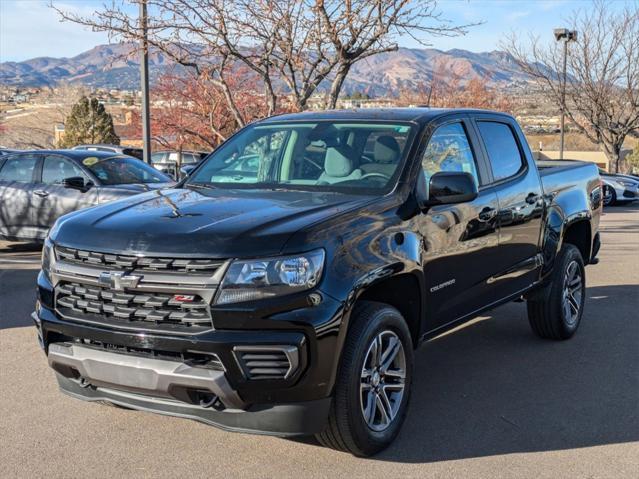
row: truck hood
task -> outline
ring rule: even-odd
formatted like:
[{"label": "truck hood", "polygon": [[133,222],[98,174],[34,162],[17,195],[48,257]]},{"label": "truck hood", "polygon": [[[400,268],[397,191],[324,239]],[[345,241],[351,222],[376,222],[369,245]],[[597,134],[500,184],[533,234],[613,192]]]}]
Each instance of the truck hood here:
[{"label": "truck hood", "polygon": [[98,186],[99,202],[100,204],[119,199],[144,192],[167,188],[170,188],[176,184],[173,182],[171,183],[160,183],[138,184],[125,184],[102,186]]},{"label": "truck hood", "polygon": [[350,195],[320,192],[246,190],[209,190],[169,189],[151,191],[68,215],[61,219],[51,233],[51,240],[61,245],[93,251],[164,256],[196,256],[216,258],[251,257],[279,254],[290,235],[302,228],[371,201],[371,196]]}]

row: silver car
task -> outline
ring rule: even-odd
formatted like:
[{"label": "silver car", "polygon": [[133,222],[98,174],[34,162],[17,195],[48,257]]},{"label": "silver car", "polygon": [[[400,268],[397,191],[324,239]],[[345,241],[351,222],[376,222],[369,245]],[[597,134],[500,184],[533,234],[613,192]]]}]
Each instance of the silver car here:
[{"label": "silver car", "polygon": [[634,200],[639,199],[639,180],[631,176],[618,174],[611,174],[600,170],[600,176],[603,184],[604,200],[604,205],[607,206],[634,201]]}]

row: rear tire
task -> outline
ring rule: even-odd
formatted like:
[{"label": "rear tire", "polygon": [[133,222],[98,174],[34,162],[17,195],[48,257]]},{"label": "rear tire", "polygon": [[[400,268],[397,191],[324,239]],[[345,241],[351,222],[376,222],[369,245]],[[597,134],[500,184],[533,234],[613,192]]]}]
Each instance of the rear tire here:
[{"label": "rear tire", "polygon": [[410,332],[402,315],[394,308],[385,304],[367,301],[356,304],[351,317],[351,324],[343,350],[327,425],[324,431],[315,437],[324,446],[351,453],[357,456],[370,456],[386,448],[396,437],[406,416],[410,396],[413,362],[413,347]]},{"label": "rear tire", "polygon": [[616,191],[611,187],[607,185],[604,185],[604,189],[603,204],[605,206],[611,206],[615,204],[617,200]]},{"label": "rear tire", "polygon": [[571,244],[564,244],[559,253],[551,277],[550,283],[527,300],[528,319],[532,329],[540,338],[563,340],[572,337],[578,329],[582,317],[585,298],[585,271],[583,259],[578,248]]}]

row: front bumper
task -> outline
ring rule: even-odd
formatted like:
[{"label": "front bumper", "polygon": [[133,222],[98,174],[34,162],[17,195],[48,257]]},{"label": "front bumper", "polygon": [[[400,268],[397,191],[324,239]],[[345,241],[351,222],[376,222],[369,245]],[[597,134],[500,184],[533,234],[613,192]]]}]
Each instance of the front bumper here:
[{"label": "front bumper", "polygon": [[115,353],[71,343],[54,343],[49,345],[48,354],[48,365],[59,374],[70,379],[76,379],[81,386],[115,388],[121,391],[126,391],[187,402],[195,400],[201,401],[204,397],[212,404],[219,399],[221,408],[242,409],[246,404],[231,387],[223,371],[195,366],[184,362],[166,360]]},{"label": "front bumper", "polygon": [[[86,400],[104,400],[131,408],[195,419],[227,429],[278,435],[307,435],[321,431],[327,418],[341,342],[342,304],[326,296],[320,304],[313,307],[289,308],[285,312],[269,303],[264,311],[246,310],[237,307],[216,311],[217,329],[189,335],[174,335],[164,332],[122,330],[60,317],[53,308],[53,293],[50,283],[41,273],[38,278],[38,301],[33,318],[37,328],[38,338],[52,368],[56,371],[61,389],[69,395]],[[287,356],[292,367],[278,378],[256,378],[248,369],[241,355],[278,349]],[[214,357],[217,364],[202,364],[202,357]]]},{"label": "front bumper", "polygon": [[57,378],[61,391],[74,398],[89,401],[106,401],[128,408],[195,420],[230,431],[281,436],[291,436],[308,435],[320,432],[324,428],[330,405],[330,398],[294,403],[272,404],[250,406],[248,409],[231,412],[205,408],[176,401],[102,387],[83,387],[79,382],[58,374]]}]

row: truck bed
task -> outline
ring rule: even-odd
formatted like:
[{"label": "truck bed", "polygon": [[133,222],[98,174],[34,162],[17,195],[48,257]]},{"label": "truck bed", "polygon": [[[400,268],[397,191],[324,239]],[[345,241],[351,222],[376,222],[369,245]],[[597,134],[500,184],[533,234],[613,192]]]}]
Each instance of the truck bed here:
[{"label": "truck bed", "polygon": [[564,191],[576,188],[583,188],[584,191],[591,192],[594,187],[599,184],[599,175],[598,168],[594,163],[575,160],[544,160],[535,162],[540,174],[542,185],[545,193]]}]

